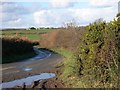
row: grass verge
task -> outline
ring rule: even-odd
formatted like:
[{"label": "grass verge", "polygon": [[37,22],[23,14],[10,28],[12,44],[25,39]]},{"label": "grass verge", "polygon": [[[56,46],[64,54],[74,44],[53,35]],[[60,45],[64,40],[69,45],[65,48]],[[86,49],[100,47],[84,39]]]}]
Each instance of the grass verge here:
[{"label": "grass verge", "polygon": [[80,80],[80,78],[78,72],[79,72],[78,68],[79,66],[77,61],[76,61],[73,53],[67,50],[63,49],[52,49],[53,51],[65,57],[63,61],[58,64],[57,66],[62,66],[61,71],[63,72],[59,72],[62,74],[58,75],[59,80],[60,79],[65,83],[66,87],[73,88],[82,88],[85,86],[83,85],[82,84]]}]

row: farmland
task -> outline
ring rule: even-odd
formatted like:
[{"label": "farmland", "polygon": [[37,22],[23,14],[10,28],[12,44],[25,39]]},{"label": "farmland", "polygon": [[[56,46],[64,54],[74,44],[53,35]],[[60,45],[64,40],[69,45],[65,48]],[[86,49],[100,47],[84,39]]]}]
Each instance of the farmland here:
[{"label": "farmland", "polygon": [[2,37],[7,36],[14,36],[21,37],[25,37],[31,40],[39,40],[40,39],[40,35],[43,34],[54,31],[54,29],[43,29],[31,30],[22,29],[18,30],[2,30],[2,34],[1,32]]}]

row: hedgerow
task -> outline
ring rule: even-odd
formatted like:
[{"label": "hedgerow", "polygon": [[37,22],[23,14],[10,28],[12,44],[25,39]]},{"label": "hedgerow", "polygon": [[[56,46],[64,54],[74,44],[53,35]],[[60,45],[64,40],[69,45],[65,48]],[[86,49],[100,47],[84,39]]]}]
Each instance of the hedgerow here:
[{"label": "hedgerow", "polygon": [[79,62],[79,75],[81,76],[81,80],[85,87],[118,87],[119,85],[118,80],[119,82],[119,77],[118,67],[120,56],[120,31],[119,17],[117,18],[119,19],[107,23],[104,21],[98,20],[98,21],[93,23],[86,27],[86,32],[82,40],[82,42],[79,47],[79,48],[75,54],[77,62],[78,60]]},{"label": "hedgerow", "polygon": [[[23,39],[15,37],[4,37],[0,38],[2,42],[2,63],[14,62],[17,61],[13,59],[16,59],[17,56],[26,55],[28,53],[34,53],[33,46],[39,44],[36,42],[32,42],[27,39]],[[17,59],[19,59],[18,57]]]}]

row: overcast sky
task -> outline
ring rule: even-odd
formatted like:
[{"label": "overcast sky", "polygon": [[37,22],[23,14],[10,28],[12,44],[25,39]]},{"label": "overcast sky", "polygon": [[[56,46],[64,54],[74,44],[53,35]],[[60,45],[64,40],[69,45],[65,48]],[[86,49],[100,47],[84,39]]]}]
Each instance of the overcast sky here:
[{"label": "overcast sky", "polygon": [[[32,26],[37,27],[57,27],[65,25],[63,24],[73,20],[79,25],[88,25],[88,24],[93,22],[97,19],[102,18],[107,21],[113,20],[116,15],[118,11],[118,1],[120,0],[78,0],[74,1],[70,0],[36,0],[30,0],[29,2],[26,0],[22,0],[22,2],[17,2],[20,0],[7,0],[7,1],[0,3],[0,19],[2,22],[2,24],[0,24],[0,28],[17,28],[15,27],[22,28],[27,27],[27,28]],[[8,1],[10,2],[7,2]]]}]

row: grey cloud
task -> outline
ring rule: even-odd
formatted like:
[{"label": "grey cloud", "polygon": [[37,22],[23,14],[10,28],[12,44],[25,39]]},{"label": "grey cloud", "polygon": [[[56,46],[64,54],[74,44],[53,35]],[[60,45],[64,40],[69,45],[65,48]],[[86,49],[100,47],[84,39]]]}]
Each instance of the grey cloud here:
[{"label": "grey cloud", "polygon": [[0,18],[2,22],[2,25],[1,23],[0,27],[21,27],[25,25],[25,23],[28,23],[25,18],[25,16],[31,13],[29,9],[25,7],[20,3],[12,2],[2,2],[1,4],[0,2],[0,6],[3,8],[0,8],[0,14],[1,14]]},{"label": "grey cloud", "polygon": [[12,2],[3,2],[0,4],[2,7],[2,13],[8,13],[21,14],[29,14],[30,13],[30,9],[25,7],[20,3]]},{"label": "grey cloud", "polygon": [[0,10],[1,15],[0,18],[2,22],[3,27],[6,23],[6,25],[11,25],[9,24],[13,25],[11,24],[17,25],[21,25],[21,23],[25,23],[23,21],[25,18],[25,16],[31,13],[30,10],[31,9],[27,9],[29,8],[23,6],[21,2],[18,3],[14,2],[2,2],[1,4],[0,2],[0,6],[2,6],[2,9],[0,9],[1,11]]},{"label": "grey cloud", "polygon": [[20,15],[15,14],[17,15],[14,14],[14,13],[2,13],[2,22],[6,22],[18,20],[16,19],[20,18]]}]

